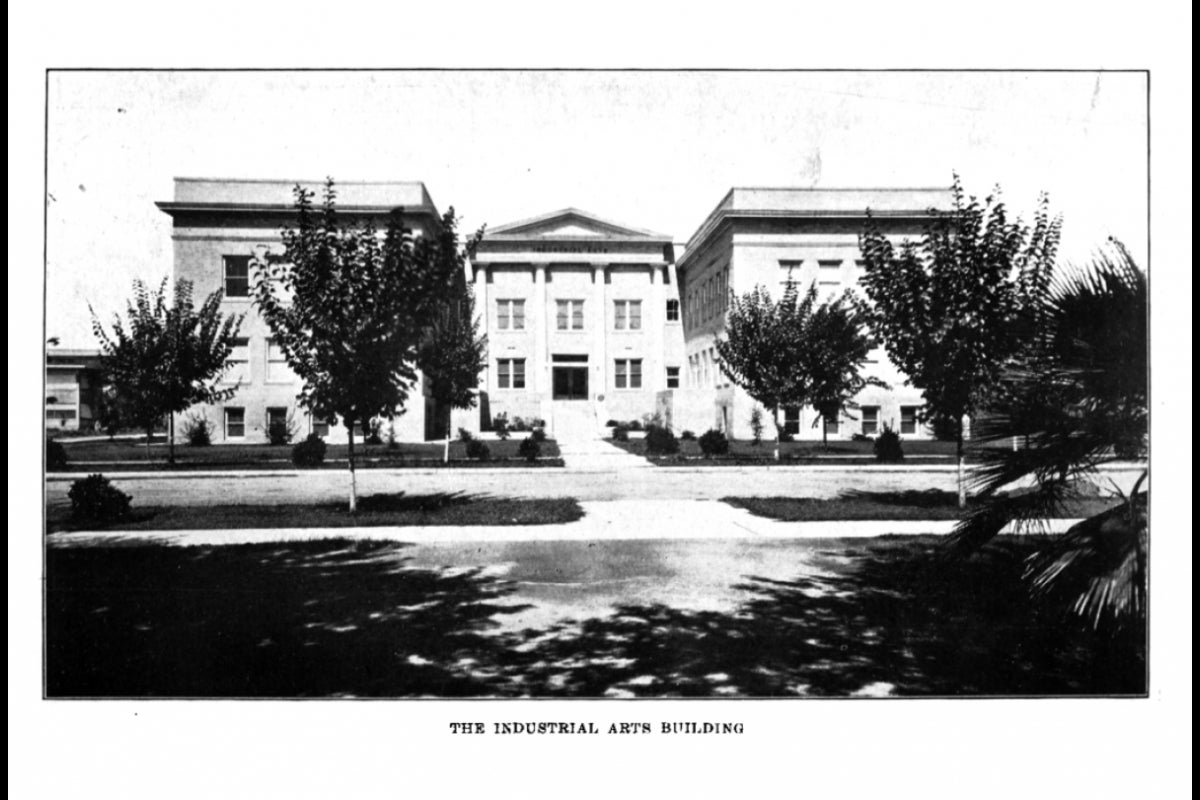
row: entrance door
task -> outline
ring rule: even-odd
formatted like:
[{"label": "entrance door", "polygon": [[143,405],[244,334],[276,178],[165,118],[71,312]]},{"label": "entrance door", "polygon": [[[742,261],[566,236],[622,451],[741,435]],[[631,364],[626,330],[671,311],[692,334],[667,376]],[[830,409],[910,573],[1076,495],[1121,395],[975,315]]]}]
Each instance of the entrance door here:
[{"label": "entrance door", "polygon": [[553,366],[553,400],[586,400],[588,396],[588,368],[584,366]]}]

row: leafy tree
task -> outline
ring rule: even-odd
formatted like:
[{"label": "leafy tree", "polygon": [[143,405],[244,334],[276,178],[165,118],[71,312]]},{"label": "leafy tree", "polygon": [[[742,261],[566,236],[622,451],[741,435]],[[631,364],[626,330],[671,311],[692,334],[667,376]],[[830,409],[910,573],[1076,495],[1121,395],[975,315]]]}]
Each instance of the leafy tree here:
[{"label": "leafy tree", "polygon": [[829,420],[837,420],[845,409],[856,407],[852,399],[868,385],[888,388],[887,384],[872,376],[864,376],[861,371],[874,345],[868,333],[866,318],[848,291],[841,296],[816,308],[805,341],[809,373],[812,381],[811,404],[818,413],[818,419],[822,424],[823,443],[827,447],[827,429],[824,423]]},{"label": "leafy tree", "polygon": [[91,308],[93,331],[101,346],[101,370],[114,395],[113,409],[122,423],[134,425],[147,432],[147,454],[155,425],[166,416],[169,424],[168,443],[169,461],[174,464],[174,415],[196,404],[223,402],[235,393],[236,387],[217,388],[216,383],[229,367],[229,360],[243,315],[224,315],[219,311],[223,293],[217,291],[208,296],[198,309],[194,307],[192,282],[185,280],[176,281],[170,303],[167,294],[166,278],[155,291],[139,280],[133,282],[133,299],[127,302],[127,324],[116,314],[109,333]]},{"label": "leafy tree", "polygon": [[896,248],[871,218],[861,241],[866,270],[861,282],[870,304],[864,306],[875,335],[886,347],[891,359],[923,393],[929,414],[952,427],[956,443],[960,505],[965,505],[966,485],[963,473],[964,417],[972,417],[983,407],[996,387],[1004,364],[1038,326],[1035,310],[1045,295],[1060,235],[1061,217],[1049,217],[1047,196],[1040,197],[1032,226],[1009,220],[1007,209],[995,195],[982,201],[964,195],[958,175],[952,184],[953,206],[949,211],[931,210],[932,221],[919,242],[906,241]]},{"label": "leafy tree", "polygon": [[[437,422],[445,438],[444,460],[448,462],[451,425],[450,414],[452,408],[469,408],[475,405],[479,376],[486,365],[487,338],[479,334],[479,324],[475,312],[473,295],[463,279],[455,284],[453,293],[437,313],[420,346],[418,356],[418,366],[442,416]],[[465,256],[471,256],[480,237],[478,233],[466,246]],[[460,268],[460,276],[466,276]]]},{"label": "leafy tree", "polygon": [[[1057,272],[1037,313],[1040,329],[1006,368],[996,400],[979,419],[975,434],[984,442],[1005,442],[1015,437],[1026,442],[1020,449],[995,449],[975,475],[980,504],[959,522],[954,540],[970,550],[982,546],[1013,520],[1027,526],[1061,511],[1100,463],[1145,454],[1148,425],[1147,280],[1119,242],[1084,267]],[[1139,631],[1144,620],[1146,596],[1146,492],[1139,492],[1140,479],[1124,505],[1085,521],[1043,549],[1026,566],[1035,593],[1065,600],[1073,611],[1096,627],[1104,624]],[[1033,478],[1033,490],[1002,495],[1001,490],[1019,480]]]},{"label": "leafy tree", "polygon": [[357,512],[354,434],[364,423],[377,418],[392,420],[402,409],[417,378],[419,347],[462,276],[463,256],[458,245],[454,209],[445,213],[439,230],[418,239],[404,226],[401,209],[392,211],[383,237],[370,219],[360,224],[343,218],[337,211],[334,181],[328,180],[320,210],[313,207],[314,192],[296,186],[296,227],[283,230],[284,258],[260,268],[253,292],[256,304],[290,366],[304,384],[298,400],[318,418],[344,424],[349,438],[350,512]]}]

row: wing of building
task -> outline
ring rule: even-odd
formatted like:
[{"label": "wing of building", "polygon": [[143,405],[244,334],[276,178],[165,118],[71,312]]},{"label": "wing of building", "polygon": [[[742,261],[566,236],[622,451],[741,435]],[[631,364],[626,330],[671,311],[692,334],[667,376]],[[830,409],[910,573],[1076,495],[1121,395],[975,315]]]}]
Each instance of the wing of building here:
[{"label": "wing of building", "polygon": [[[858,242],[870,211],[885,233],[898,239],[920,235],[932,209],[949,207],[950,192],[938,189],[859,189],[733,188],[681,248],[672,237],[571,208],[489,228],[474,257],[470,275],[489,350],[476,408],[452,412],[452,429],[487,430],[497,415],[543,420],[556,437],[598,435],[609,420],[627,421],[658,412],[677,430],[719,428],[738,438],[748,437],[753,401],[723,375],[715,351],[731,292],[743,293],[761,284],[779,292],[790,276],[803,287],[814,281],[825,295],[853,287],[862,268]],[[229,380],[239,387],[233,399],[217,407],[193,409],[216,424],[218,441],[262,441],[272,419],[293,418],[302,433],[314,431],[335,440],[346,435],[311,420],[295,399],[301,389],[249,301],[251,265],[282,252],[280,228],[294,217],[294,182],[179,178],[175,183],[175,199],[157,205],[172,217],[176,277],[193,280],[198,297],[222,288],[226,311],[247,314]],[[867,369],[892,387],[863,390],[855,414],[826,424],[830,439],[877,432],[887,422],[909,437],[928,435],[919,422],[920,395],[878,351]],[[380,219],[401,206],[416,236],[434,230],[441,217],[421,182],[338,183],[338,210],[345,216]],[[432,403],[419,389],[396,425],[396,437],[411,440],[436,436]],[[784,424],[798,438],[821,438],[812,409],[787,409]]]}]

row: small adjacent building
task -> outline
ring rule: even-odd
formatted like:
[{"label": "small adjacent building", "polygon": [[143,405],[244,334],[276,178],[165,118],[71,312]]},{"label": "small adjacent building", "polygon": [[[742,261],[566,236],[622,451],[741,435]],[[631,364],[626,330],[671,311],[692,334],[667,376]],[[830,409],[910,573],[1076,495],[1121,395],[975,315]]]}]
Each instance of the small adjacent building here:
[{"label": "small adjacent building", "polygon": [[50,347],[46,354],[45,405],[45,425],[47,432],[62,431],[91,431],[97,425],[101,407],[102,378],[99,350],[73,349]]},{"label": "small adjacent building", "polygon": [[[756,403],[722,371],[714,344],[723,332],[730,299],[764,285],[778,298],[790,279],[803,291],[815,282],[821,297],[837,295],[856,286],[864,266],[859,243],[870,213],[881,232],[897,241],[921,235],[929,222],[931,208],[948,208],[953,200],[948,189],[856,189],[732,188],[691,237],[676,265],[685,341],[685,361],[683,386],[660,394],[658,408],[677,430],[718,428],[734,438],[750,438],[750,418]],[[865,370],[890,385],[888,389],[869,386],[854,399],[859,408],[817,427],[818,416],[812,408],[786,408],[782,422],[787,433],[799,439],[847,439],[856,434],[877,435],[886,423],[908,438],[930,438],[931,432],[921,421],[922,396],[878,348]]]}]

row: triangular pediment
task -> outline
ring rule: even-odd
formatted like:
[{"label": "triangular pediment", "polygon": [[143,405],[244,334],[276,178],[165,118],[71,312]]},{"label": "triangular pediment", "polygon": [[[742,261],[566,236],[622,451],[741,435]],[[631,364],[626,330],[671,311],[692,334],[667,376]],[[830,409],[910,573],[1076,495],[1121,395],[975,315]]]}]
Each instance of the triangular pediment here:
[{"label": "triangular pediment", "polygon": [[655,240],[670,239],[666,235],[617,223],[577,209],[570,208],[488,229],[485,237],[496,237],[530,239],[640,239]]}]

